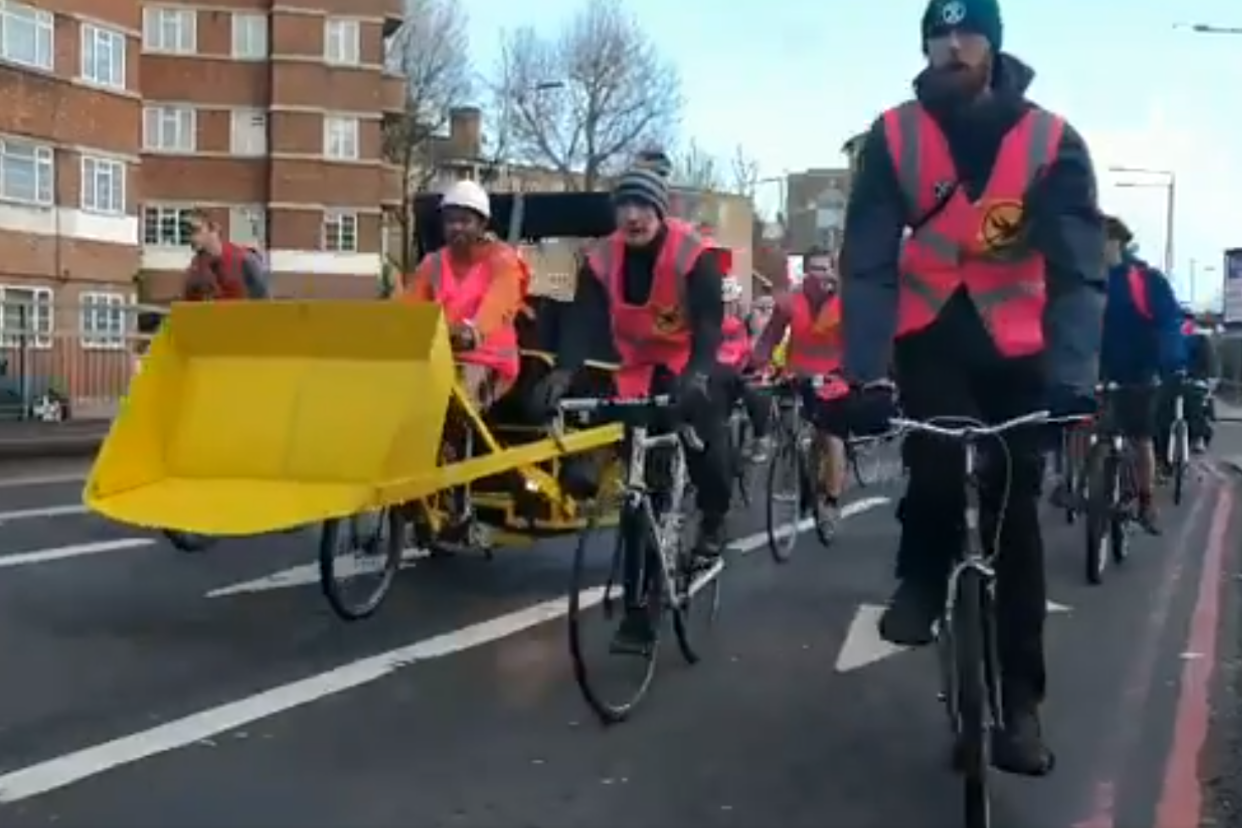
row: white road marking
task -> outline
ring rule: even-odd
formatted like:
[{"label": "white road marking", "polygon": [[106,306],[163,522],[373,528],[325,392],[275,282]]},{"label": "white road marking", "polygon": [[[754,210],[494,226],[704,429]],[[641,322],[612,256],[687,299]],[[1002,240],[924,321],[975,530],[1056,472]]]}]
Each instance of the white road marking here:
[{"label": "white road marking", "polygon": [[84,483],[87,478],[86,473],[66,473],[64,474],[32,475],[28,476],[6,477],[0,480],[0,489],[30,487],[71,483]]},{"label": "white road marking", "polygon": [[[376,681],[402,668],[416,663],[448,656],[495,642],[567,615],[568,599],[561,597],[367,658],[136,733],[0,775],[0,803],[10,803],[28,799],[153,756],[189,746],[228,731]],[[888,498],[874,496],[844,505],[841,516],[845,519],[890,502]],[[735,542],[732,547],[743,555],[767,545],[766,533],[758,533]],[[586,608],[601,602],[604,588],[594,588],[581,593],[580,604]],[[812,523],[803,520],[799,531],[809,529]]]},{"label": "white road marking", "polygon": [[67,505],[32,508],[5,512],[0,512],[0,524],[12,521],[86,514],[91,512],[82,504],[68,504]]},{"label": "white road marking", "polygon": [[0,569],[43,563],[77,557],[152,546],[157,542],[149,538],[128,538],[71,545],[0,556]]}]

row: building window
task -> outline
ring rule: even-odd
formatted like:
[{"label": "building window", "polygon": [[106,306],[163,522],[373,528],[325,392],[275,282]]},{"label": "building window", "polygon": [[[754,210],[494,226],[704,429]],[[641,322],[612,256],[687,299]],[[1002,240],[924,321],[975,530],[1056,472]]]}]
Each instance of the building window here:
[{"label": "building window", "polygon": [[143,18],[143,38],[144,48],[149,51],[171,54],[195,54],[196,48],[197,12],[193,9],[153,6],[145,6]]},{"label": "building window", "polygon": [[266,112],[252,110],[238,110],[231,113],[230,151],[235,156],[264,156],[267,152],[267,133],[268,121]]},{"label": "building window", "polygon": [[86,212],[116,215],[124,215],[126,207],[126,167],[124,163],[111,159],[83,156],[81,160],[81,207]]},{"label": "building window", "polygon": [[332,210],[325,213],[324,220],[324,250],[332,252],[357,252],[358,219],[356,213]]},{"label": "building window", "polygon": [[244,247],[261,248],[266,245],[266,213],[264,209],[258,206],[232,207],[229,212],[229,240]]},{"label": "building window", "polygon": [[53,204],[54,176],[54,152],[51,147],[21,140],[0,138],[0,199],[30,204],[49,205]]},{"label": "building window", "polygon": [[355,118],[324,116],[324,156],[331,159],[350,160],[357,160],[359,156],[359,121]]},{"label": "building window", "polygon": [[144,108],[144,148],[150,151],[188,153],[194,152],[196,148],[196,113],[194,109],[186,107],[162,106],[153,106]]},{"label": "building window", "polygon": [[90,24],[84,24],[81,29],[81,78],[89,82],[104,87],[122,90],[126,89],[126,69],[127,47],[125,34]]},{"label": "building window", "polygon": [[147,246],[172,247],[186,247],[190,246],[189,216],[190,208],[149,205],[143,208],[143,244]]},{"label": "building window", "polygon": [[84,349],[99,350],[118,350],[126,347],[126,297],[121,293],[98,292],[85,292],[80,295],[81,306],[80,319],[81,344]]},{"label": "building window", "polygon": [[6,347],[31,346],[50,349],[52,342],[53,321],[52,292],[51,288],[36,288],[13,286],[0,286],[0,344]]},{"label": "building window", "polygon": [[358,20],[329,18],[325,22],[325,51],[324,56],[326,61],[330,63],[349,65],[358,65],[360,61],[360,28]]},{"label": "building window", "polygon": [[234,13],[232,17],[232,55],[235,59],[246,60],[262,60],[268,57],[268,19],[266,15],[256,14]]},{"label": "building window", "polygon": [[0,60],[48,71],[54,68],[54,15],[50,12],[9,0],[0,0]]}]

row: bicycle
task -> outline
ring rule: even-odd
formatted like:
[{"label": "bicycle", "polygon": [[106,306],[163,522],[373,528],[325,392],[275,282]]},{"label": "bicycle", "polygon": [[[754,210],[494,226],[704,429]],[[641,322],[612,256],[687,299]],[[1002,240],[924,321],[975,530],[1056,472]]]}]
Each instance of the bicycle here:
[{"label": "bicycle", "polygon": [[1184,378],[1179,380],[1173,399],[1173,417],[1170,427],[1165,459],[1173,485],[1173,505],[1180,505],[1183,499],[1185,473],[1188,466],[1191,453],[1189,426],[1185,416],[1185,390],[1189,388],[1203,392],[1203,401],[1211,391],[1211,383],[1201,380]]},{"label": "bicycle", "polygon": [[706,602],[709,622],[714,622],[720,604],[719,578],[725,566],[721,558],[704,567],[698,565],[686,537],[686,511],[693,500],[684,451],[700,451],[704,448],[697,434],[688,426],[656,432],[658,423],[671,415],[672,402],[668,394],[634,399],[565,399],[558,404],[562,416],[571,413],[620,421],[624,428],[627,459],[611,565],[600,601],[610,621],[617,601],[612,590],[620,577],[623,602],[631,601],[646,614],[652,629],[651,644],[641,654],[644,672],[633,695],[617,703],[609,702],[595,685],[586,664],[582,628],[585,612],[594,601],[584,599],[595,585],[590,571],[587,540],[599,526],[600,501],[578,540],[572,569],[568,609],[569,641],[575,680],[588,704],[605,725],[625,721],[646,695],[653,680],[663,617],[670,616],[681,654],[688,664],[696,664],[702,657],[690,630],[689,616],[694,605]]},{"label": "bicycle", "polygon": [[[767,482],[766,527],[769,550],[778,563],[788,562],[792,556],[802,524],[802,516],[809,511],[819,540],[826,547],[835,539],[837,517],[833,511],[824,507],[821,469],[825,461],[823,440],[818,435],[814,424],[804,417],[802,393],[805,388],[820,389],[830,380],[826,377],[783,377],[772,385],[776,416],[772,425],[774,444]],[[790,514],[783,518],[778,512],[779,505],[789,505]]]},{"label": "bicycle", "polygon": [[[1006,463],[1006,484],[992,548],[997,548],[1008,497],[1008,452],[1002,436],[1017,428],[1042,426],[1061,421],[1052,419],[1048,411],[1036,411],[993,426],[963,418],[936,418],[926,421],[892,418],[891,425],[902,432],[915,432],[960,442],[963,446],[966,487],[965,525],[970,528],[949,576],[944,613],[937,627],[936,642],[940,668],[940,699],[945,705],[953,741],[954,766],[963,776],[964,811],[966,828],[985,828],[991,823],[988,784],[992,733],[998,729],[1002,711],[996,638],[994,553],[987,552],[977,531],[980,525],[979,441],[984,438],[995,438],[1001,446]],[[938,424],[948,419],[964,424],[951,426]]]},{"label": "bicycle", "polygon": [[1086,516],[1086,580],[1093,585],[1101,584],[1109,559],[1119,566],[1128,558],[1128,526],[1138,519],[1138,478],[1133,445],[1119,427],[1115,411],[1115,395],[1123,387],[1114,381],[1097,386],[1100,403],[1100,413],[1088,435],[1088,447],[1075,499]]}]

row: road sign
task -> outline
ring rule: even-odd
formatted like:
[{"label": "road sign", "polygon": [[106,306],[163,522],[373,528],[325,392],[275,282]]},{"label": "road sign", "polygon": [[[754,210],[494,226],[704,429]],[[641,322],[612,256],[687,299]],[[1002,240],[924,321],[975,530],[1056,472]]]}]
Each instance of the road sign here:
[{"label": "road sign", "polygon": [[1226,325],[1237,325],[1242,324],[1242,247],[1224,251],[1223,281],[1223,320]]}]

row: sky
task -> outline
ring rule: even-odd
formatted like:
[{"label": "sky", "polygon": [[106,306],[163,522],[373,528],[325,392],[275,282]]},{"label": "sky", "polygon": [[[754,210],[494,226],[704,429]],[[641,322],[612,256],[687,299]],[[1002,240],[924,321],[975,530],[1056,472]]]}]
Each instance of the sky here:
[{"label": "sky", "polygon": [[[1242,5],[1235,0],[1074,3],[1070,0],[1002,0],[1005,30],[1003,49],[1028,62],[1037,72],[1030,98],[1065,117],[1086,139],[1100,179],[1102,208],[1121,215],[1136,233],[1142,256],[1159,265],[1165,261],[1167,176],[1114,172],[1109,168],[1132,167],[1173,172],[1176,179],[1173,280],[1181,299],[1203,305],[1214,302],[1220,291],[1222,250],[1242,245],[1242,150],[1236,142],[1242,131],[1242,36],[1196,34],[1178,24],[1242,25]],[[910,80],[922,65],[919,26],[925,0],[844,3],[803,0],[732,4],[697,0],[624,0],[625,6],[679,69],[685,102],[681,136],[728,160],[738,145],[759,162],[763,178],[812,167],[842,166],[842,141],[867,127],[881,111],[910,97]],[[543,0],[529,4],[502,4],[492,0],[461,0],[469,16],[472,56],[481,72],[495,64],[501,32],[529,24],[552,36],[583,6],[580,0]],[[777,202],[780,188],[773,182],[760,193],[760,201]]]}]

